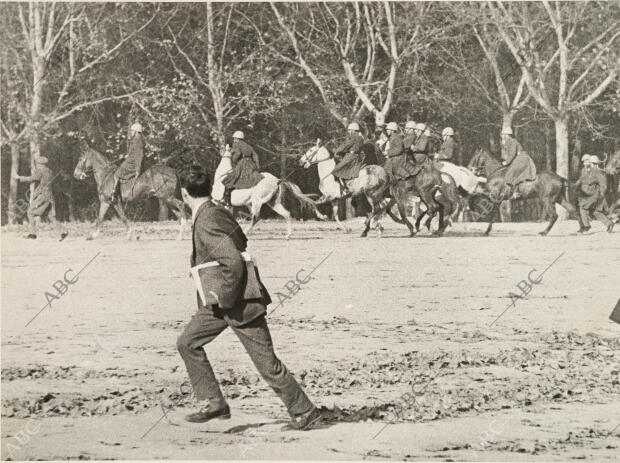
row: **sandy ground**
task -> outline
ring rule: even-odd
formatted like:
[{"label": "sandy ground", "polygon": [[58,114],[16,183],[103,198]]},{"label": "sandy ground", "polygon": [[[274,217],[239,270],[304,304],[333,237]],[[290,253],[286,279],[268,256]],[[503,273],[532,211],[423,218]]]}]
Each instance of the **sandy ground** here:
[{"label": "sandy ground", "polygon": [[[287,418],[283,405],[259,377],[232,331],[226,331],[206,349],[233,410],[233,418],[194,426],[181,420],[193,407],[182,362],[175,348],[176,339],[196,308],[188,273],[191,238],[175,241],[174,223],[141,224],[140,240],[126,241],[118,224],[107,222],[103,239],[84,241],[85,226],[74,228],[68,240],[59,243],[49,229],[35,242],[24,240],[17,230],[4,230],[2,237],[2,459],[392,459],[453,461],[470,460],[559,460],[618,461],[620,438],[620,326],[607,318],[619,299],[620,231],[608,236],[596,222],[590,235],[576,236],[576,222],[560,222],[546,239],[535,235],[545,224],[497,224],[491,237],[480,236],[485,224],[457,224],[441,239],[422,234],[411,240],[402,226],[388,223],[384,238],[359,238],[360,220],[351,223],[355,233],[343,234],[331,223],[295,223],[293,239],[285,240],[283,222],[261,222],[248,247],[258,260],[262,277],[277,302],[286,285],[302,269],[301,278],[323,261],[300,290],[268,316],[277,353],[324,412],[329,426],[308,432],[282,431]],[[531,273],[533,280],[556,259],[539,284],[511,307],[510,292],[522,294],[516,285]],[[58,295],[52,285],[65,277],[76,282],[25,326],[46,305],[46,293]]]}]

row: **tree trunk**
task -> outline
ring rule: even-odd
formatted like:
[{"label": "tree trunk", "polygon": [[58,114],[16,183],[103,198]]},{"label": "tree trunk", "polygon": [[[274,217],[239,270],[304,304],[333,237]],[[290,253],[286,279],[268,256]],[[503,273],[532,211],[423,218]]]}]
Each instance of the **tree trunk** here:
[{"label": "tree trunk", "polygon": [[502,129],[508,128],[512,129],[512,125],[515,112],[510,110],[502,113]]},{"label": "tree trunk", "polygon": [[554,120],[555,127],[556,149],[556,174],[566,180],[569,178],[569,153],[568,122],[568,117],[564,115]]},{"label": "tree trunk", "polygon": [[159,202],[159,206],[158,221],[167,221],[169,218],[169,211],[168,206],[164,200],[160,199],[157,201]]},{"label": "tree trunk", "polygon": [[544,128],[545,138],[545,152],[546,168],[549,172],[553,172],[553,163],[551,145],[551,134],[549,125],[545,124]]},{"label": "tree trunk", "polygon": [[16,224],[16,205],[18,186],[18,182],[16,177],[18,173],[20,157],[19,146],[15,143],[10,143],[9,146],[11,163],[10,178],[7,211],[8,224]]}]

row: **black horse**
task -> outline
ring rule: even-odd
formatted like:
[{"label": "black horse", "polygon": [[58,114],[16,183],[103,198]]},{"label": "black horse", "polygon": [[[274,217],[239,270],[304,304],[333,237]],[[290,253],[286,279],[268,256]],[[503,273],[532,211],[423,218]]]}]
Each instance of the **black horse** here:
[{"label": "black horse", "polygon": [[129,221],[125,215],[123,203],[155,197],[167,204],[180,221],[179,239],[181,238],[186,221],[183,201],[175,196],[180,195],[179,182],[175,169],[161,165],[155,165],[149,168],[134,180],[126,182],[121,182],[120,191],[121,200],[112,202],[105,199],[113,197],[114,181],[114,173],[117,167],[109,161],[100,153],[86,144],[83,144],[83,150],[74,172],[74,177],[79,180],[84,180],[92,170],[96,182],[100,201],[99,211],[96,223],[96,230],[86,239],[95,239],[100,233],[100,226],[109,208],[112,204],[127,228],[127,237],[131,239],[132,231]]},{"label": "black horse", "polygon": [[[535,180],[526,182],[520,187],[519,192],[522,199],[538,198],[543,206],[543,212],[550,221],[545,230],[538,234],[546,236],[557,220],[558,216],[555,209],[555,204],[560,204],[569,211],[575,211],[574,207],[565,199],[565,184],[561,177],[549,171],[543,171],[538,173]],[[489,198],[493,203],[489,216],[489,225],[484,235],[489,235],[492,228],[494,218],[498,215],[501,202],[512,198],[512,190],[506,186],[505,177],[506,168],[485,149],[479,148],[469,163],[468,168],[477,175],[487,177],[486,187]]]}]

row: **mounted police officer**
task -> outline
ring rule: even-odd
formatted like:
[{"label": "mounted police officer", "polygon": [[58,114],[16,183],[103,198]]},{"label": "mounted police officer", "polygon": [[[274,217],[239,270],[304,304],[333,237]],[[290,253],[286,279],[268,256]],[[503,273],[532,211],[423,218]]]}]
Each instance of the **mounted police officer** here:
[{"label": "mounted police officer", "polygon": [[445,161],[452,162],[452,158],[454,154],[455,150],[454,132],[451,127],[445,127],[442,132],[442,143],[438,152],[434,154],[434,159],[438,161]]},{"label": "mounted police officer", "polygon": [[348,134],[344,141],[334,152],[334,158],[338,161],[332,173],[341,185],[343,196],[350,193],[346,184],[346,180],[357,178],[364,164],[364,154],[361,149],[364,143],[364,139],[360,132],[360,128],[358,123],[354,122],[349,124],[347,128]]},{"label": "mounted police officer", "polygon": [[415,131],[417,125],[415,121],[407,121],[405,125],[405,135],[403,141],[405,148],[408,149],[415,143],[417,137]]},{"label": "mounted police officer", "polygon": [[260,163],[258,155],[251,146],[244,141],[244,132],[237,130],[233,135],[233,142],[231,152],[232,171],[222,181],[225,187],[224,196],[223,198],[226,205],[231,207],[231,194],[233,189],[242,189],[251,188],[260,182],[263,178],[260,172]]},{"label": "mounted police officer", "polygon": [[118,193],[119,187],[119,181],[124,182],[134,180],[140,175],[142,163],[144,156],[144,152],[143,127],[139,122],[135,122],[130,128],[129,137],[129,145],[127,155],[125,159],[116,171],[114,175],[114,185],[112,198],[106,198],[108,202],[112,202]]},{"label": "mounted police officer", "polygon": [[387,160],[384,166],[385,171],[392,179],[397,181],[417,174],[419,170],[409,157],[409,147],[405,146],[403,137],[399,132],[398,125],[394,122],[389,122],[386,127],[386,131],[388,138],[389,147],[386,153]]},{"label": "mounted police officer", "polygon": [[518,189],[519,184],[528,181],[536,181],[536,167],[529,154],[525,151],[517,140],[513,137],[513,133],[511,127],[504,127],[501,132],[502,136],[502,165],[507,167],[505,175],[505,183],[512,189],[515,199],[520,197]]},{"label": "mounted police officer", "polygon": [[426,125],[423,123],[417,123],[414,131],[415,137],[415,142],[410,148],[414,155],[415,162],[419,166],[423,165],[427,161],[428,157],[429,143],[429,137],[426,132]]},{"label": "mounted police officer", "polygon": [[581,158],[584,165],[579,179],[576,183],[578,196],[577,200],[579,211],[578,217],[580,226],[579,233],[586,232],[591,229],[589,219],[591,214],[605,225],[609,233],[612,232],[614,224],[605,214],[607,207],[605,196],[607,185],[605,173],[596,166],[600,161],[597,156],[591,156],[586,154]]}]

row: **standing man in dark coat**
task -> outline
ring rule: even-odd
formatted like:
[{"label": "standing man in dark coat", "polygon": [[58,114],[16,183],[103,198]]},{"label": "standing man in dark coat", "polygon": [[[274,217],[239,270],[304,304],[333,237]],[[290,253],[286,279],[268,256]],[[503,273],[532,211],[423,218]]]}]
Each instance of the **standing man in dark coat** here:
[{"label": "standing man in dark coat", "polygon": [[589,231],[591,227],[589,219],[590,214],[603,223],[609,233],[613,231],[614,223],[605,215],[606,209],[606,202],[605,195],[607,187],[607,180],[604,172],[594,165],[600,162],[598,157],[586,154],[582,158],[584,165],[579,179],[576,183],[577,189],[577,200],[579,212],[578,218],[580,227],[579,233],[583,233]]},{"label": "standing man in dark coat", "polygon": [[182,179],[182,197],[192,210],[193,224],[193,247],[191,261],[192,266],[216,260],[222,270],[222,280],[215,283],[218,293],[210,292],[218,304],[204,306],[197,294],[198,309],[177,341],[178,350],[185,363],[196,398],[204,404],[200,410],[185,417],[188,422],[201,423],[216,418],[229,418],[230,410],[203,348],[230,326],[242,343],[260,374],[284,403],[292,419],[291,426],[295,429],[308,429],[320,420],[321,415],[283,363],[276,357],[266,319],[266,305],[272,301],[261,282],[262,299],[244,300],[243,293],[247,270],[241,252],[246,250],[247,238],[228,210],[213,203],[210,198],[211,190],[211,179],[201,166],[192,166],[189,175]]},{"label": "standing man in dark coat", "polygon": [[51,170],[48,166],[48,159],[42,156],[35,159],[34,170],[30,176],[24,176],[16,175],[16,180],[24,182],[34,182],[35,186],[27,212],[29,223],[29,234],[25,237],[28,239],[37,239],[37,222],[48,210],[48,220],[55,226],[60,229],[60,241],[64,240],[68,233],[60,223],[56,221],[55,207],[51,184],[54,178]]},{"label": "standing man in dark coat", "polygon": [[112,203],[117,196],[120,196],[119,191],[119,182],[135,181],[141,172],[141,168],[144,157],[144,152],[143,127],[139,122],[135,122],[131,127],[129,133],[129,144],[126,158],[115,172],[113,194],[112,198],[107,198],[108,202]]},{"label": "standing man in dark coat", "polygon": [[513,133],[511,127],[506,127],[502,129],[502,165],[507,167],[505,175],[505,182],[512,190],[515,198],[519,198],[520,195],[518,189],[519,184],[526,181],[532,181],[536,180],[536,166],[527,152],[523,149],[518,141],[513,137]]},{"label": "standing man in dark coat", "polygon": [[356,178],[364,165],[364,154],[362,150],[364,142],[363,136],[360,133],[360,128],[358,124],[354,122],[348,125],[348,135],[344,141],[334,152],[334,158],[338,161],[332,173],[339,182],[341,186],[343,195],[350,194],[345,181]]},{"label": "standing man in dark coat", "polygon": [[401,180],[417,174],[420,170],[409,158],[409,150],[404,144],[403,137],[398,131],[398,126],[395,122],[391,122],[386,125],[386,130],[388,137],[388,148],[386,154],[387,159],[384,168],[390,177],[395,181]]},{"label": "standing man in dark coat", "polygon": [[244,133],[241,131],[236,131],[233,135],[233,141],[231,155],[232,170],[230,174],[225,177],[222,182],[225,187],[224,196],[223,198],[226,205],[231,207],[231,194],[233,189],[240,189],[251,188],[260,182],[263,178],[260,172],[260,164],[258,155],[251,146],[244,141]]}]

